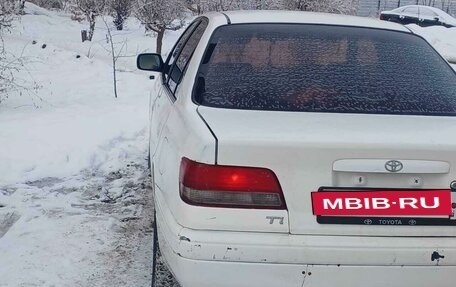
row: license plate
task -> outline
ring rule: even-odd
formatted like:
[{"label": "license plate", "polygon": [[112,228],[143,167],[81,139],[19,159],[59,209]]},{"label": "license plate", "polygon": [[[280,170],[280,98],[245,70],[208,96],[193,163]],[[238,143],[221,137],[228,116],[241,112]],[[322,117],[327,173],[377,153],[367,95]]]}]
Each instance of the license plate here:
[{"label": "license plate", "polygon": [[313,214],[317,216],[317,222],[323,224],[347,224],[382,225],[456,225],[456,220],[454,220],[454,204],[452,204],[452,194],[450,190],[360,190],[338,189],[322,189],[317,192],[312,192],[312,198]]}]

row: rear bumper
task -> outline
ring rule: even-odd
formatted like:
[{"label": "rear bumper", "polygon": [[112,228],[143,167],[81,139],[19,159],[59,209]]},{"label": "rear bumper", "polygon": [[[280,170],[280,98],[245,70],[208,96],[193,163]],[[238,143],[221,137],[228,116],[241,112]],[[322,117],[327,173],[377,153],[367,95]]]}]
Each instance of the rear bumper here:
[{"label": "rear bumper", "polygon": [[174,254],[170,262],[176,276],[182,287],[234,287],[275,287],[279,286],[288,287],[330,287],[339,286],[362,287],[404,287],[408,286],[421,287],[447,287],[454,286],[456,267],[444,267],[440,266],[420,267],[380,266],[348,266],[326,265],[305,265],[283,264],[225,262],[194,260],[184,258]]},{"label": "rear bumper", "polygon": [[[339,236],[313,236],[267,233],[212,231],[193,230],[179,226],[158,193],[155,197],[160,246],[162,253],[175,276],[183,287],[226,286],[264,287],[271,286],[287,286],[331,287],[341,285],[354,287],[399,286],[448,287],[456,282],[456,238],[361,237]],[[431,256],[434,251],[446,257],[438,261],[431,261]]]}]

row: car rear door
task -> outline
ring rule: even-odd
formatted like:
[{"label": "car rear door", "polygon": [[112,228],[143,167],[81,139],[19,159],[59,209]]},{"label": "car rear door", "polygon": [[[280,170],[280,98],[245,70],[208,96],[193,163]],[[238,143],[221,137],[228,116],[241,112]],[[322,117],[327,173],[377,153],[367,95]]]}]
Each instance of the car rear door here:
[{"label": "car rear door", "polygon": [[185,45],[195,29],[200,24],[200,20],[196,20],[192,23],[191,23],[181,36],[169,54],[165,64],[165,70],[156,82],[155,93],[151,95],[150,104],[150,150],[152,158],[155,157],[163,129],[169,115],[170,110],[175,100],[174,91],[176,84],[175,82],[178,76],[177,69],[174,68],[178,57],[181,53]]},{"label": "car rear door", "polygon": [[440,22],[438,14],[429,9],[423,7],[421,8],[420,9],[420,26],[425,27],[438,25],[442,25],[442,23]]}]

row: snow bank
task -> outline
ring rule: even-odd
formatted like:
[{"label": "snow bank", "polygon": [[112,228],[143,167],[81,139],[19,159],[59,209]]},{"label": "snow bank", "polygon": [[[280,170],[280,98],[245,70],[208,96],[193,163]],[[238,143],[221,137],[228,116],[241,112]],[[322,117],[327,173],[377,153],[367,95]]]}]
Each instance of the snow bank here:
[{"label": "snow bank", "polygon": [[447,60],[456,64],[456,28],[446,28],[442,26],[434,26],[423,28],[416,25],[408,25],[409,28],[414,32],[422,36],[440,52]]},{"label": "snow bank", "polygon": [[24,10],[25,14],[32,15],[44,15],[52,17],[55,13],[52,12],[46,9],[40,7],[32,3],[26,1]]}]

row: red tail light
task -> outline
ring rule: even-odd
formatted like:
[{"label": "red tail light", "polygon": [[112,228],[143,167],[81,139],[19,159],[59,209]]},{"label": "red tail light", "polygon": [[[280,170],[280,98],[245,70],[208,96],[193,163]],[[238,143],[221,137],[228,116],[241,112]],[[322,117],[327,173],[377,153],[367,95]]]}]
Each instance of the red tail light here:
[{"label": "red tail light", "polygon": [[183,201],[191,205],[217,207],[245,208],[262,209],[286,209],[285,203],[282,191],[276,175],[271,170],[264,168],[212,165],[205,164],[192,161],[184,157],[181,162],[180,177],[180,194]]}]

